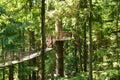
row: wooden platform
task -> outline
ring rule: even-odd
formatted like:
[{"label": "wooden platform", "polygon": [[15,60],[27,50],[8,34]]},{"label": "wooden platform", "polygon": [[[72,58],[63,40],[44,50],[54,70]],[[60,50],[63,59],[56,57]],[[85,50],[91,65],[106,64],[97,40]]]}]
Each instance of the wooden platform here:
[{"label": "wooden platform", "polygon": [[60,41],[69,41],[71,39],[56,39],[55,42]]},{"label": "wooden platform", "polygon": [[[39,52],[32,53],[29,55],[25,56],[18,60],[8,61],[4,63],[5,62],[1,63],[0,62],[0,67],[5,67],[11,65],[17,64],[23,62],[34,58],[40,55],[41,53],[41,51],[37,51]],[[51,51],[53,49],[51,48],[46,48],[45,52]]]}]

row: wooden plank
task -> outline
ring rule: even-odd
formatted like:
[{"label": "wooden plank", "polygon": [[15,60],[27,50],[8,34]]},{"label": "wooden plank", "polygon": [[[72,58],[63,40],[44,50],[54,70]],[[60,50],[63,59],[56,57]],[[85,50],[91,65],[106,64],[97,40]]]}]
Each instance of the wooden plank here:
[{"label": "wooden plank", "polygon": [[55,42],[60,41],[69,41],[71,39],[56,39]]}]

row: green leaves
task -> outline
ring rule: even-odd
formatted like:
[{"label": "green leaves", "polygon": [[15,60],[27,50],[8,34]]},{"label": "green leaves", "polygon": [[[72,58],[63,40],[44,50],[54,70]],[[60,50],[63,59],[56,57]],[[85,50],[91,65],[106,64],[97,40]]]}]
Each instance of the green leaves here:
[{"label": "green leaves", "polygon": [[1,15],[6,13],[5,9],[0,5],[0,17]]}]

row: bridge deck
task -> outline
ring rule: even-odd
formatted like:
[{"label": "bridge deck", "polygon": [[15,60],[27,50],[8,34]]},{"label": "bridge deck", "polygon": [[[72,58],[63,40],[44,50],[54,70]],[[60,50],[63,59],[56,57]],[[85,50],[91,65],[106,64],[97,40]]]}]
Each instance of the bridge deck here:
[{"label": "bridge deck", "polygon": [[[15,60],[10,60],[5,62],[1,62],[0,65],[0,67],[5,67],[11,65],[20,63],[34,58],[40,55],[41,53],[41,51],[36,51],[38,52],[34,52],[32,53],[27,55]],[[47,52],[53,49],[51,48],[46,48],[45,52]]]}]

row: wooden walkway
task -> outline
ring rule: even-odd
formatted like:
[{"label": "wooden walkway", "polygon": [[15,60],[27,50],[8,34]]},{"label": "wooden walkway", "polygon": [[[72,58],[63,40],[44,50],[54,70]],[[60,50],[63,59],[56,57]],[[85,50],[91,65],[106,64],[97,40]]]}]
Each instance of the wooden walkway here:
[{"label": "wooden walkway", "polygon": [[[40,55],[41,53],[41,51],[37,51],[37,52],[32,53],[22,57],[16,60],[11,60],[4,62],[0,63],[0,66],[1,68],[4,67],[11,65],[20,63],[34,58]],[[51,51],[53,49],[51,48],[46,48],[45,52]]]}]

